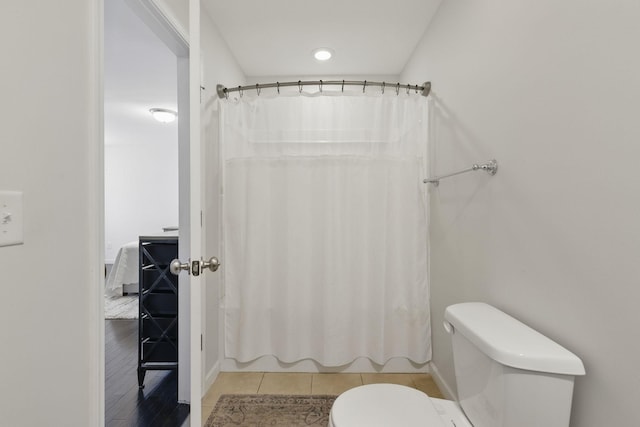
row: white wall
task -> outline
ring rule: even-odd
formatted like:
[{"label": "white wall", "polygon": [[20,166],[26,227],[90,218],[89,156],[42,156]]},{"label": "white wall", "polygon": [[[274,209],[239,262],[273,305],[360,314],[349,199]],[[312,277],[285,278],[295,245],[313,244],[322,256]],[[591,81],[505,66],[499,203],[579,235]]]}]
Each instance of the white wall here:
[{"label": "white wall", "polygon": [[0,128],[0,189],[24,191],[24,245],[0,248],[0,261],[2,297],[0,312],[0,397],[1,424],[9,426],[60,425],[78,427],[97,425],[103,416],[98,381],[102,371],[100,344],[102,337],[95,329],[101,285],[100,246],[102,205],[99,185],[102,169],[98,161],[101,142],[98,106],[101,99],[98,81],[101,65],[97,56],[99,43],[101,1],[66,0],[58,2],[3,2],[0,8],[0,49],[3,53],[0,113],[3,118]]},{"label": "white wall", "polygon": [[[302,80],[307,80],[311,81],[323,79],[324,80],[350,80],[387,82],[389,85],[385,90],[396,90],[391,86],[399,81],[399,76],[395,75],[341,75],[337,76],[323,75],[291,75],[287,76],[248,76],[246,85],[253,85],[257,83],[263,83],[288,82]],[[312,86],[303,86],[303,91],[312,93],[317,92],[320,88]],[[345,86],[345,91],[349,90],[352,91],[361,90],[361,86]],[[340,86],[328,86],[323,90],[332,91],[340,91]],[[282,91],[299,91],[298,87],[294,86],[279,89]],[[381,87],[368,87],[364,90],[377,91],[381,91]],[[269,88],[263,90],[276,92],[276,89]]]},{"label": "white wall", "polygon": [[121,0],[109,0],[105,5],[105,40],[104,45],[105,83],[105,258],[107,263],[112,263],[120,247],[129,242],[137,240],[140,235],[159,233],[165,226],[178,226],[178,121],[170,123],[160,123],[151,118],[149,108],[165,108],[177,110],[177,56],[141,19],[130,6],[140,8],[140,2]]},{"label": "white wall", "polygon": [[107,263],[112,263],[116,256],[118,250],[123,244],[137,240],[140,235],[161,233],[164,226],[178,226],[178,153],[177,132],[174,126],[173,132],[175,137],[174,143],[162,144],[155,141],[132,141],[128,144],[105,145],[105,258]]},{"label": "white wall", "polygon": [[637,97],[640,92],[640,57],[636,54],[640,37],[640,4],[635,1],[553,1],[519,2],[461,0],[444,2],[401,77],[406,81],[432,80],[434,112],[432,150],[434,173],[447,173],[495,157],[501,166],[495,178],[478,172],[443,180],[438,188],[431,188],[431,274],[434,334],[434,363],[449,387],[455,387],[449,340],[441,328],[444,308],[451,303],[476,300],[488,302],[524,321],[576,353],[585,363],[587,375],[576,380],[571,426],[640,425],[640,372],[639,309],[640,199],[638,195],[640,144]]},{"label": "white wall", "polygon": [[202,120],[203,134],[202,139],[204,159],[206,215],[204,219],[205,238],[207,251],[205,257],[217,256],[223,265],[217,273],[207,273],[204,291],[203,313],[206,313],[203,334],[206,348],[203,372],[205,376],[205,389],[211,385],[220,369],[222,331],[219,305],[222,296],[221,279],[224,269],[225,260],[221,258],[220,212],[219,133],[218,98],[216,92],[216,84],[233,85],[245,84],[245,76],[214,24],[203,8],[201,12],[202,78],[201,86],[205,88],[202,93]]}]

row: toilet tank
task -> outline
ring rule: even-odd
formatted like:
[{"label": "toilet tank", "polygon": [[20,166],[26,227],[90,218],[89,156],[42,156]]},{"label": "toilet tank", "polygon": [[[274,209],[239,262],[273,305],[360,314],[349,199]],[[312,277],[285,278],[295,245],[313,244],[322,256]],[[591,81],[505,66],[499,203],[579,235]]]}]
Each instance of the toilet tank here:
[{"label": "toilet tank", "polygon": [[445,327],[452,336],[454,363],[459,402],[467,417],[474,427],[568,427],[569,423],[575,375],[585,375],[583,363],[578,357],[553,341],[499,310],[487,304],[473,302],[449,306],[445,312]]}]

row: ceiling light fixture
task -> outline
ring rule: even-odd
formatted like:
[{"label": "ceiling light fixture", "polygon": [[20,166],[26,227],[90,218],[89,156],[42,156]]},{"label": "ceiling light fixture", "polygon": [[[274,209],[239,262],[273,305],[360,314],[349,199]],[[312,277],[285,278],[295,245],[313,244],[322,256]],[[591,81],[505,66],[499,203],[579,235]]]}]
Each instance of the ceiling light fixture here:
[{"label": "ceiling light fixture", "polygon": [[153,108],[149,110],[149,111],[154,118],[158,121],[164,123],[169,123],[174,121],[177,117],[177,112],[169,109],[157,108]]},{"label": "ceiling light fixture", "polygon": [[327,48],[318,48],[313,51],[313,55],[316,60],[321,61],[325,61],[329,60],[332,56],[333,54],[332,50],[331,50]]}]

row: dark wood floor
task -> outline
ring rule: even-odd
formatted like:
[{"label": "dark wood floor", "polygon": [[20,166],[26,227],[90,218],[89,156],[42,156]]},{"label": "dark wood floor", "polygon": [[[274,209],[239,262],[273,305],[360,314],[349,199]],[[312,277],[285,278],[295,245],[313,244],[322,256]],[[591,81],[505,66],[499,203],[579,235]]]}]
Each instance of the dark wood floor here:
[{"label": "dark wood floor", "polygon": [[180,427],[188,416],[190,406],[177,403],[177,373],[173,371],[150,371],[146,373],[143,390],[138,388],[137,379],[137,358],[138,320],[105,320],[105,427]]}]

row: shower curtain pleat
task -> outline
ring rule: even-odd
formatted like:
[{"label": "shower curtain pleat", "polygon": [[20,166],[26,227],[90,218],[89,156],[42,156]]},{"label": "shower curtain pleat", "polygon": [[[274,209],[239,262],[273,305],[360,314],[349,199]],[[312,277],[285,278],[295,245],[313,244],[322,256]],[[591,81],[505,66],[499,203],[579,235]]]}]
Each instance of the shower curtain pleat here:
[{"label": "shower curtain pleat", "polygon": [[422,97],[332,95],[327,93],[315,96],[288,96],[248,98],[223,103],[223,202],[225,282],[225,356],[245,363],[270,354],[286,364],[309,358],[325,366],[343,366],[363,356],[381,365],[393,357],[404,357],[421,364],[431,358],[427,261],[427,232],[425,190],[421,186],[421,167],[426,141],[426,104]]}]

